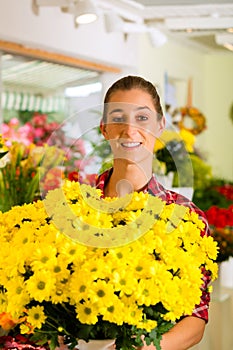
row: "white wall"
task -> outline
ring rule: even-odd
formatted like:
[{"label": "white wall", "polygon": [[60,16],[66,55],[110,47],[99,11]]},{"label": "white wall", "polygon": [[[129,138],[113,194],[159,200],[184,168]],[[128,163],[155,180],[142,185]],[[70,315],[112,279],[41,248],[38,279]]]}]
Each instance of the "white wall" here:
[{"label": "white wall", "polygon": [[73,15],[64,13],[58,7],[40,7],[38,17],[32,12],[31,5],[31,0],[0,0],[0,40],[6,40],[30,45],[32,47],[40,48],[71,55],[75,57],[90,59],[98,62],[107,63],[114,66],[137,67],[137,52],[138,48],[137,41],[137,36],[130,35],[126,41],[122,33],[105,33],[103,17],[99,18],[96,22],[88,25],[81,25],[77,28],[74,27]]},{"label": "white wall", "polygon": [[207,55],[188,47],[170,41],[161,48],[155,48],[151,47],[147,37],[142,35],[140,42],[139,61],[139,71],[141,75],[158,85],[163,104],[164,104],[164,73],[167,72],[168,76],[176,80],[179,88],[177,99],[179,107],[187,105],[187,95],[188,79],[192,77],[193,92],[192,105],[197,108],[206,116],[207,124],[207,129],[196,137],[196,145],[207,159],[208,162],[212,167],[214,175],[227,179],[233,180],[233,124],[230,120],[229,115],[229,110],[233,100],[233,57],[232,53]]},{"label": "white wall", "polygon": [[164,103],[164,75],[167,71],[168,76],[176,81],[179,86],[179,89],[177,99],[179,106],[185,106],[187,101],[187,97],[188,81],[191,77],[193,81],[193,105],[198,107],[200,110],[204,106],[204,102],[203,98],[204,94],[204,87],[202,83],[204,72],[204,65],[203,54],[193,49],[181,45],[171,41],[169,41],[163,46],[159,48],[154,48],[151,46],[147,36],[141,36],[140,42],[139,59],[139,70],[141,74],[149,80],[158,85],[162,101]]},{"label": "white wall", "polygon": [[214,173],[219,176],[233,181],[233,123],[229,118],[230,108],[233,103],[233,52],[229,55],[213,55],[205,57],[205,79],[203,79],[204,87],[205,112],[208,117],[208,127],[206,131],[206,137],[204,145],[207,151],[209,161],[213,166]]}]

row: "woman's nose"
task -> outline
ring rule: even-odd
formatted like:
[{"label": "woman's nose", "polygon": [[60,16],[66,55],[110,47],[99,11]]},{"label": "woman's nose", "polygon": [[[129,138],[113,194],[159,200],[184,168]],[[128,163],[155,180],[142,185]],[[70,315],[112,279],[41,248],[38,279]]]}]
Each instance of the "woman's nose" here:
[{"label": "woman's nose", "polygon": [[124,124],[123,131],[125,134],[131,136],[129,135],[133,135],[137,133],[138,129],[136,125],[132,123],[128,122]]}]

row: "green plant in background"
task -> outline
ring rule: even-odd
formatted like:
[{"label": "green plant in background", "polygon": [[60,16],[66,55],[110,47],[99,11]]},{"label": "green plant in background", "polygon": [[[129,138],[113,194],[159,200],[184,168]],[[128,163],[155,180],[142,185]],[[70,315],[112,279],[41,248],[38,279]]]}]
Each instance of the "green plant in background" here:
[{"label": "green plant in background", "polygon": [[9,151],[2,160],[3,163],[0,169],[0,210],[3,212],[8,211],[14,205],[20,205],[24,203],[28,203],[32,202],[36,194],[39,190],[39,174],[38,170],[39,162],[36,164],[33,159],[33,147],[28,147],[20,143],[14,142],[10,147]]},{"label": "green plant in background", "polygon": [[208,210],[212,206],[217,206],[220,208],[228,208],[233,202],[233,182],[223,179],[215,177],[212,177],[209,181],[202,186],[195,189],[193,199],[194,203],[198,206],[204,211]]},{"label": "green plant in background", "polygon": [[212,167],[208,164],[201,158],[197,155],[191,152],[190,157],[193,169],[194,183],[194,190],[204,188],[210,184],[213,175],[212,172]]}]

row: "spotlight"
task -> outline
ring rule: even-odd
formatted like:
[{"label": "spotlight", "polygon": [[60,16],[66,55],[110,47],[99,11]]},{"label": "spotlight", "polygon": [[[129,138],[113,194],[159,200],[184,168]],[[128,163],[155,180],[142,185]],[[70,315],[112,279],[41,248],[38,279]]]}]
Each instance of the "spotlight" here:
[{"label": "spotlight", "polygon": [[86,24],[94,22],[97,18],[97,10],[94,5],[90,0],[79,0],[76,5],[75,18],[75,22],[78,24]]},{"label": "spotlight", "polygon": [[149,33],[148,33],[151,43],[153,47],[160,47],[164,45],[167,41],[167,39],[166,35],[159,30],[155,28],[150,28]]}]

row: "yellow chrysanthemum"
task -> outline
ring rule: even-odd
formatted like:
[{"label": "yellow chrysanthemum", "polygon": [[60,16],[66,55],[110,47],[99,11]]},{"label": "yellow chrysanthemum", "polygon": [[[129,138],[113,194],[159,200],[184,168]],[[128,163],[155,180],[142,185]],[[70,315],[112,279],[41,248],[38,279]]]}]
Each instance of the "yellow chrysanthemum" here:
[{"label": "yellow chrysanthemum", "polygon": [[98,305],[93,303],[94,302],[86,301],[85,302],[77,304],[76,305],[77,317],[81,323],[88,324],[95,324],[98,320],[97,316],[99,315]]},{"label": "yellow chrysanthemum", "polygon": [[22,276],[18,276],[10,279],[6,282],[5,286],[7,290],[6,295],[8,300],[7,307],[8,312],[12,314],[13,316],[18,315],[16,317],[18,316],[19,312],[15,313],[17,309],[18,310],[23,311],[24,307],[24,305],[28,304],[30,300],[29,294],[27,292],[25,288],[24,282],[24,278]]},{"label": "yellow chrysanthemum", "polygon": [[37,305],[37,306],[31,308],[27,310],[27,322],[28,322],[35,328],[36,328],[40,329],[45,321],[46,319],[46,317],[44,313],[44,307],[42,306]]},{"label": "yellow chrysanthemum", "polygon": [[[45,300],[49,300],[54,290],[56,280],[55,280],[54,276],[49,273],[49,270],[39,270],[39,272],[33,275],[25,282],[26,286],[26,288],[30,296],[37,301],[41,302]],[[50,276],[50,278],[47,277]]]},{"label": "yellow chrysanthemum", "polygon": [[122,314],[125,312],[124,307],[124,303],[115,295],[112,300],[112,304],[110,304],[105,308],[104,309],[103,316],[103,320],[105,320],[114,323],[118,325],[122,325],[123,323]]},{"label": "yellow chrysanthemum", "polygon": [[153,320],[150,320],[146,319],[144,320],[143,320],[137,323],[137,327],[142,329],[144,329],[149,332],[153,329],[155,329],[157,326],[157,321]]},{"label": "yellow chrysanthemum", "polygon": [[35,271],[42,269],[53,269],[57,262],[56,256],[57,252],[57,249],[53,246],[48,246],[45,241],[44,243],[46,244],[42,244],[35,249],[32,256],[32,261],[31,265],[34,272]]},{"label": "yellow chrysanthemum", "polygon": [[100,280],[96,280],[98,281],[92,283],[92,285],[90,289],[86,291],[87,298],[94,303],[96,303],[101,307],[106,307],[111,305],[112,304],[112,300],[114,296],[114,289],[111,283],[107,283],[106,281]]}]

